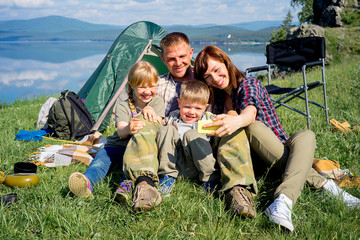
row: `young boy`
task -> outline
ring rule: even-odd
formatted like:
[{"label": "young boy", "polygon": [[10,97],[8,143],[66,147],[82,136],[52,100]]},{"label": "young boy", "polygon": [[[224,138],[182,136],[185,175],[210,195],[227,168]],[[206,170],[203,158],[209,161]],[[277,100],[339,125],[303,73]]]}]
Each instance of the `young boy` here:
[{"label": "young boy", "polygon": [[[216,115],[205,111],[209,104],[210,90],[206,84],[197,80],[193,80],[182,83],[180,91],[180,98],[178,98],[178,104],[180,109],[170,112],[168,117],[164,118],[164,127],[160,128],[157,134],[157,140],[159,164],[159,175],[163,174],[175,178],[179,177],[193,179],[197,179],[204,183],[205,190],[213,190],[219,177],[219,173],[216,169],[216,160],[213,155],[213,151],[210,142],[211,139],[205,134],[197,132],[197,125],[199,120],[210,120]],[[161,189],[162,196],[168,196],[172,189],[173,183],[169,188]]]}]

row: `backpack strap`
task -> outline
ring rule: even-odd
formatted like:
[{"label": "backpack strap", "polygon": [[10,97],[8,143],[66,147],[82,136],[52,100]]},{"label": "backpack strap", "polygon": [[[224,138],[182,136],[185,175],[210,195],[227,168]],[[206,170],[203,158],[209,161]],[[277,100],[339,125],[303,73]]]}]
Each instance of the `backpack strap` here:
[{"label": "backpack strap", "polygon": [[89,119],[91,126],[88,126],[88,124],[80,120],[77,126],[75,126],[75,116],[72,115],[71,121],[72,130],[71,139],[76,137],[78,134],[80,132],[84,130],[89,130],[90,133],[90,131],[94,121],[93,122],[92,117],[88,110],[87,110],[85,105],[81,102],[78,101],[79,99],[75,92],[71,92],[69,90],[69,94],[67,95],[67,99],[71,102],[72,108],[72,114],[75,114],[76,111],[74,107],[76,107],[76,109],[82,109],[81,114],[83,115],[78,115],[79,117],[84,116],[88,119]]},{"label": "backpack strap", "polygon": [[[80,130],[82,130],[82,129],[87,127],[85,126],[84,126],[81,128],[80,127],[82,124],[81,120],[76,127],[77,128],[72,129],[73,133],[71,136],[71,139],[76,137],[76,136]],[[72,114],[71,125],[73,128],[74,123],[75,125],[74,121],[74,118],[73,113],[74,115],[74,110],[72,107],[72,112],[71,112]]]},{"label": "backpack strap", "polygon": [[[59,101],[65,116],[68,122],[71,123],[70,126],[70,136],[73,136],[73,134],[72,134],[74,130],[73,128],[74,122],[74,111],[72,107],[71,110],[71,122],[68,115],[65,110],[65,107],[63,103],[63,99],[60,99]],[[65,95],[64,97],[66,97]]]}]

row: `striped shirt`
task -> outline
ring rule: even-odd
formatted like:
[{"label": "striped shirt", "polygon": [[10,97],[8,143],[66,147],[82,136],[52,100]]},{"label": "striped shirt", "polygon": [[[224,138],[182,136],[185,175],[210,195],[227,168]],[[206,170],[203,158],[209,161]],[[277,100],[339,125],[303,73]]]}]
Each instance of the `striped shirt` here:
[{"label": "striped shirt", "polygon": [[257,110],[256,120],[260,121],[270,128],[283,143],[289,138],[281,125],[275,110],[271,102],[271,100],[265,88],[260,81],[254,78],[249,77],[245,77],[240,84],[238,88],[233,90],[232,95],[233,105],[236,111],[239,113],[249,105],[255,106]]}]

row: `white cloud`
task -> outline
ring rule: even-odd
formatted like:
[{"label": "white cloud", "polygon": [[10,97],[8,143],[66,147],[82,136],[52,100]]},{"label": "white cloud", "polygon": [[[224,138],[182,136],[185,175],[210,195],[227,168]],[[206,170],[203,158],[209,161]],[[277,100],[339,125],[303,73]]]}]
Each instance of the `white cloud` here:
[{"label": "white cloud", "polygon": [[0,2],[0,6],[14,6],[20,8],[30,8],[45,7],[49,7],[54,6],[54,2],[51,0],[1,0]]},{"label": "white cloud", "polygon": [[17,87],[29,87],[33,85],[34,84],[34,80],[21,80],[14,82],[14,86]]},{"label": "white cloud", "polygon": [[60,15],[94,23],[104,24],[121,25],[125,26],[135,22],[144,20],[151,21],[163,26],[177,24],[192,25],[212,23],[215,24],[225,24],[266,20],[283,20],[288,10],[293,11],[288,0],[262,0],[258,1],[236,0],[200,0],[196,1],[184,0],[173,0],[171,1],[161,0],[67,0],[63,1],[57,0],[0,0],[0,6],[9,8],[6,12],[0,8],[0,12],[5,14],[0,14],[0,20],[6,20],[15,19],[17,15],[25,19],[51,15]]},{"label": "white cloud", "polygon": [[46,90],[63,89],[64,89],[64,85],[65,87],[67,83],[70,82],[70,79],[66,78],[63,78],[58,81],[54,82],[40,82],[36,87],[37,89]]},{"label": "white cloud", "polygon": [[9,7],[13,5],[13,1],[11,0],[0,0],[0,7]]},{"label": "white cloud", "polygon": [[67,0],[65,4],[71,6],[79,6],[79,8],[81,4],[82,6],[82,3],[78,1],[74,0]]},{"label": "white cloud", "polygon": [[26,71],[18,72],[6,72],[1,74],[0,77],[0,82],[1,82],[6,85],[13,85],[17,87],[21,87],[20,86],[24,87],[31,86],[34,82],[35,80],[50,81],[54,80],[58,74],[58,73],[53,71],[53,72],[38,71],[24,70]]}]

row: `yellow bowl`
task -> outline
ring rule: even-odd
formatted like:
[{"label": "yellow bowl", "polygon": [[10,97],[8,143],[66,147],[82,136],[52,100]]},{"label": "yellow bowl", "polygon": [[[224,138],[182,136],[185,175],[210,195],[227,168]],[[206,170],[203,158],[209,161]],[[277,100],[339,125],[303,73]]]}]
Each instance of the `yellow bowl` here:
[{"label": "yellow bowl", "polygon": [[28,187],[35,186],[37,185],[39,181],[39,177],[37,174],[33,173],[14,173],[16,174],[11,174],[6,176],[4,183],[5,184],[8,186],[13,187],[18,187],[20,188],[28,186]]},{"label": "yellow bowl", "polygon": [[5,180],[5,176],[4,172],[0,171],[0,184],[2,184]]}]

